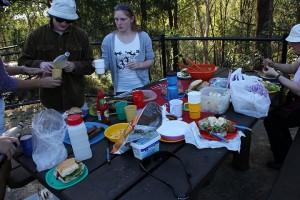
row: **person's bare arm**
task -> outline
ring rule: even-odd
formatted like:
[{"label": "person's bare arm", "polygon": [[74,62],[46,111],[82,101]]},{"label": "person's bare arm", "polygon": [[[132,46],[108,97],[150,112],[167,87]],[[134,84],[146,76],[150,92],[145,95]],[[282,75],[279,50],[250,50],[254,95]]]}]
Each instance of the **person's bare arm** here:
[{"label": "person's bare arm", "polygon": [[42,75],[43,71],[44,72],[43,70],[38,68],[34,68],[23,66],[8,66],[7,65],[6,70],[9,75],[17,75],[21,74],[26,75]]},{"label": "person's bare arm", "polygon": [[62,79],[60,78],[49,77],[45,77],[40,79],[24,80],[19,80],[19,82],[17,88],[17,89],[22,90],[22,89],[37,88],[53,88],[61,85]]}]

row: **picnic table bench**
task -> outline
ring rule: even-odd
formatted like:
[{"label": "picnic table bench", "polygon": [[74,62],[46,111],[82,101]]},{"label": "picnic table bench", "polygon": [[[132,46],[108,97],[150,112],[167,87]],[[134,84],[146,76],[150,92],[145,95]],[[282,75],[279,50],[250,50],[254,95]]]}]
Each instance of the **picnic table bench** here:
[{"label": "picnic table bench", "polygon": [[299,200],[300,198],[300,159],[299,155],[300,149],[300,129],[299,127],[296,135],[287,155],[280,171],[277,177],[269,194],[268,199],[269,200],[280,200],[284,199],[287,200]]}]

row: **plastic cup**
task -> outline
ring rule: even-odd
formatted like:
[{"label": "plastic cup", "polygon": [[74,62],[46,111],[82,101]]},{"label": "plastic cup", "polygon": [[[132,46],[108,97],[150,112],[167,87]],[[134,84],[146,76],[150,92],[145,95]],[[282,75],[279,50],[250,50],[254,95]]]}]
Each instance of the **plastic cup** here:
[{"label": "plastic cup", "polygon": [[201,117],[201,105],[199,102],[198,104],[184,103],[184,109],[185,111],[189,111],[189,117],[192,119],[197,119]]},{"label": "plastic cup", "polygon": [[137,91],[133,91],[133,100],[134,104],[138,107],[136,108],[142,108],[144,105],[144,101],[143,103],[144,99],[144,95],[142,91],[140,90],[135,90]]},{"label": "plastic cup", "polygon": [[104,74],[105,72],[105,67],[104,60],[102,59],[97,59],[93,61],[95,68],[97,74]]},{"label": "plastic cup", "polygon": [[188,103],[192,104],[196,104],[201,103],[201,93],[197,91],[192,91],[188,93]]},{"label": "plastic cup", "polygon": [[126,119],[125,108],[126,104],[127,106],[127,102],[125,101],[119,101],[121,102],[117,102],[115,105],[116,110],[117,114],[117,118],[120,120],[124,120]]},{"label": "plastic cup", "polygon": [[169,101],[170,109],[170,113],[178,117],[181,117],[182,115],[182,109],[183,101],[178,99],[174,99]]},{"label": "plastic cup", "polygon": [[201,112],[193,112],[189,111],[189,117],[192,119],[199,119],[201,116]]},{"label": "plastic cup", "polygon": [[32,135],[30,134],[24,134],[26,135],[22,135],[20,138],[20,142],[23,150],[24,155],[30,157],[32,156]]},{"label": "plastic cup", "polygon": [[137,106],[135,105],[127,105],[126,107],[125,105],[125,110],[127,122],[130,123],[134,118],[137,114]]},{"label": "plastic cup", "polygon": [[62,77],[62,69],[59,69],[56,68],[52,69],[52,77]]}]

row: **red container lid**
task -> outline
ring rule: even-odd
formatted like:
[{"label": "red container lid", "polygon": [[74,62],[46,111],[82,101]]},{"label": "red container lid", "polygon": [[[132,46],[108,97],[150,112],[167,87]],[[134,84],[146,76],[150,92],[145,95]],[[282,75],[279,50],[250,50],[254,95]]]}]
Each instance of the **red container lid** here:
[{"label": "red container lid", "polygon": [[82,116],[79,114],[74,114],[76,115],[71,115],[67,117],[67,123],[69,126],[73,126],[78,125],[83,122]]}]

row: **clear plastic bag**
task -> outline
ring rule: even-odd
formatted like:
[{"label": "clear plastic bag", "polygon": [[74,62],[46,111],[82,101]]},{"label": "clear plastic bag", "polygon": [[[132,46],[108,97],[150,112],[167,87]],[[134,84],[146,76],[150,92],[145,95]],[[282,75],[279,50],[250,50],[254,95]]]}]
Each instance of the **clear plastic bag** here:
[{"label": "clear plastic bag", "polygon": [[117,154],[121,154],[125,152],[131,148],[130,143],[131,142],[138,139],[143,137],[147,133],[156,130],[162,123],[162,113],[161,108],[157,103],[153,102],[149,102],[137,117],[136,118],[138,119],[132,121],[128,127],[126,129],[123,134],[120,138],[114,145],[113,149],[111,153]]},{"label": "clear plastic bag", "polygon": [[39,172],[48,169],[50,169],[57,165],[58,163],[67,158],[67,151],[63,143],[65,137],[65,133],[67,129],[66,123],[61,114],[56,111],[52,109],[43,109],[42,111],[35,115],[32,121],[33,148],[33,152],[32,156],[35,163]]}]

